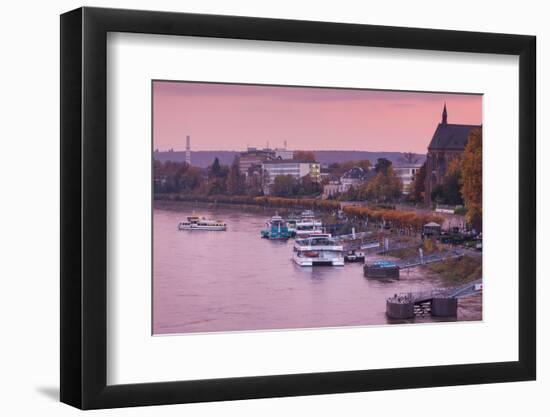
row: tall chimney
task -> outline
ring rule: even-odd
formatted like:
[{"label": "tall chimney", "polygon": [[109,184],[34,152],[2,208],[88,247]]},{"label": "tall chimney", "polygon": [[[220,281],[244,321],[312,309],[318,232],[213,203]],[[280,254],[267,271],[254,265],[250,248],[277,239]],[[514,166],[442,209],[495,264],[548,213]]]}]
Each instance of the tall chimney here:
[{"label": "tall chimney", "polygon": [[185,158],[185,162],[190,165],[191,165],[191,150],[190,137],[188,134],[186,137],[186,147]]}]

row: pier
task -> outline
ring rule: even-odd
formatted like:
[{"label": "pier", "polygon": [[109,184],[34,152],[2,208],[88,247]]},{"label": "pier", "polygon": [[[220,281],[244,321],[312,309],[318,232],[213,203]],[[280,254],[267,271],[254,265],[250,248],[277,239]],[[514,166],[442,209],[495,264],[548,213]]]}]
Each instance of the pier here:
[{"label": "pier", "polygon": [[447,317],[456,316],[457,312],[458,299],[460,298],[482,293],[482,280],[481,279],[459,286],[448,288],[436,289],[425,291],[396,294],[386,300],[386,313],[389,318],[398,319],[408,319],[413,318],[418,315],[424,315],[429,314],[435,317]]},{"label": "pier", "polygon": [[459,259],[463,257],[465,253],[461,250],[447,250],[447,251],[430,254],[406,259],[396,262],[396,265],[401,269],[411,268],[416,266],[425,265],[433,263],[442,262],[453,259]]},{"label": "pier", "polygon": [[382,246],[379,238],[373,236],[373,232],[369,231],[365,232],[354,233],[345,235],[337,235],[332,237],[340,244],[343,245],[345,251],[358,250],[366,251],[371,250],[378,250]]},{"label": "pier", "polygon": [[426,255],[408,258],[403,260],[393,261],[378,261],[371,264],[364,264],[364,276],[370,278],[399,278],[401,270],[434,263],[447,261],[453,259],[461,259],[464,255],[464,251],[458,250],[446,250],[448,251],[439,252]]}]

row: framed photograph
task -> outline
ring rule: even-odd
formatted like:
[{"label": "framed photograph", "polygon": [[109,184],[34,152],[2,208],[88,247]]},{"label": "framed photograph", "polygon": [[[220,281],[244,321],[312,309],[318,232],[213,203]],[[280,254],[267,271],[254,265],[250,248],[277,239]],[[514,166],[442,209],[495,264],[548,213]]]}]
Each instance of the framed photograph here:
[{"label": "framed photograph", "polygon": [[61,402],[88,409],[534,380],[536,375],[535,37],[529,36],[228,16],[91,8],[81,8],[61,15]]}]

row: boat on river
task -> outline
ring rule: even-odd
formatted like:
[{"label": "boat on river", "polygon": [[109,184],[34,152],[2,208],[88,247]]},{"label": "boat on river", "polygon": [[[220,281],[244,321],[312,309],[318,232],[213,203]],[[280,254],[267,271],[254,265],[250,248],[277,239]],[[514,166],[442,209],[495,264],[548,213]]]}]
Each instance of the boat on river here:
[{"label": "boat on river", "polygon": [[185,221],[183,221],[178,224],[178,230],[193,230],[216,231],[223,231],[227,230],[227,226],[225,222],[221,220],[216,220],[208,219],[204,217],[191,216]]},{"label": "boat on river", "polygon": [[365,258],[365,253],[360,251],[350,250],[344,256],[344,260],[347,262],[364,262]]},{"label": "boat on river", "polygon": [[278,215],[274,215],[271,219],[267,221],[267,229],[261,231],[261,237],[264,238],[274,240],[288,239],[292,234],[287,225],[285,221],[282,217]]},{"label": "boat on river", "polygon": [[296,239],[293,251],[293,260],[298,266],[344,266],[344,261],[343,246],[338,244],[336,240],[332,238],[330,234],[321,234],[301,239]]},{"label": "boat on river", "polygon": [[295,236],[298,238],[307,238],[307,237],[320,235],[324,233],[322,226],[322,220],[315,218],[313,211],[307,210],[302,212],[300,220],[297,221],[295,225]]}]

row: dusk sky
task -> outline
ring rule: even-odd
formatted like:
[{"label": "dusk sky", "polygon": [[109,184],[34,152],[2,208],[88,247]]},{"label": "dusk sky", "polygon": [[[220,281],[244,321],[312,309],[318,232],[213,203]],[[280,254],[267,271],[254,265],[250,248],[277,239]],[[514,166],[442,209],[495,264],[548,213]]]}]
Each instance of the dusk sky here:
[{"label": "dusk sky", "polygon": [[448,123],[467,124],[482,124],[482,95],[477,95],[316,88],[306,87],[279,87],[269,86],[155,81],[153,85],[153,122],[154,148],[161,150],[172,148],[177,151],[184,150],[186,135],[191,135],[191,150],[245,150],[247,146],[264,147],[269,143],[270,148],[281,147],[286,139],[289,149],[304,150],[411,151],[424,154],[440,119],[444,101],[447,105]]}]

